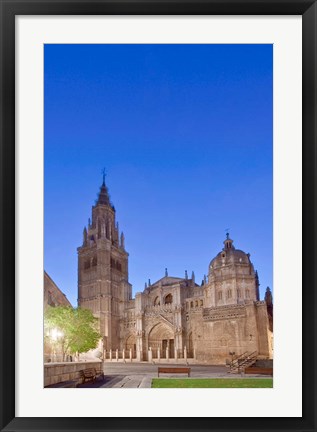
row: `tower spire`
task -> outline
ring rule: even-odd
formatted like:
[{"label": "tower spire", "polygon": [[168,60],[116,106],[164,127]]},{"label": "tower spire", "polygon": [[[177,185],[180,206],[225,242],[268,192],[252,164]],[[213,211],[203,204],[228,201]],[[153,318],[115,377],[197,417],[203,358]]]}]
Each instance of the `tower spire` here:
[{"label": "tower spire", "polygon": [[83,234],[83,246],[86,247],[87,245],[87,231],[86,227],[84,227]]},{"label": "tower spire", "polygon": [[104,167],[102,171],[103,177],[103,181],[102,186],[105,186],[105,181],[106,171]]},{"label": "tower spire", "polygon": [[125,239],[123,231],[121,234],[120,241],[120,245],[124,250],[125,246]]},{"label": "tower spire", "polygon": [[105,183],[105,179],[106,173],[104,168],[102,172],[103,174],[103,182],[100,188],[97,201],[96,200],[96,205],[110,205],[110,199],[108,189]]}]

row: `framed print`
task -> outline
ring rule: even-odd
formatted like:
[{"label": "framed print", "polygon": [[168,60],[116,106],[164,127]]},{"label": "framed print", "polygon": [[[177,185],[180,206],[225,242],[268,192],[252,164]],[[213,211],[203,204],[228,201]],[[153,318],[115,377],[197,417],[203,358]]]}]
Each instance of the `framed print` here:
[{"label": "framed print", "polygon": [[71,1],[16,2],[3,0],[1,4],[1,300],[1,430],[174,430],[181,429],[246,430],[317,430],[313,404],[316,396],[315,364],[316,336],[315,256],[316,114],[316,5],[314,1],[266,1],[147,2]]}]

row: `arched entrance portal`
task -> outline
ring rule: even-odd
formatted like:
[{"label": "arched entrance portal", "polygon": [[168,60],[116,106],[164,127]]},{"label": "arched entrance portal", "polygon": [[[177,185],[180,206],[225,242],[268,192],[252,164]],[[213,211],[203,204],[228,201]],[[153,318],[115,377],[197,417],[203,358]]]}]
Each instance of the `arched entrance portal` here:
[{"label": "arched entrance portal", "polygon": [[187,351],[188,358],[189,357],[194,357],[194,351],[193,338],[192,333],[191,331],[188,337],[187,348],[188,346]]},{"label": "arched entrance portal", "polygon": [[163,358],[169,357],[170,358],[174,358],[174,334],[172,329],[168,325],[163,323],[159,323],[154,326],[151,330],[149,334],[148,343],[148,347],[152,349],[153,358],[158,358],[158,348],[160,351],[160,357]]},{"label": "arched entrance portal", "polygon": [[136,337],[134,335],[130,335],[127,339],[126,341],[126,345],[125,347],[128,353],[130,352],[130,348],[132,353],[132,358],[135,358],[136,356]]}]

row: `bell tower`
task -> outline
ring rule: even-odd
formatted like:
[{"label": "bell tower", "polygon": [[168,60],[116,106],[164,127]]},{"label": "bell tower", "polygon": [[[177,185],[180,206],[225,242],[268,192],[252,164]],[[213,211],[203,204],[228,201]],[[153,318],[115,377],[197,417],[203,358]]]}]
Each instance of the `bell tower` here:
[{"label": "bell tower", "polygon": [[103,181],[96,201],[92,208],[92,219],[88,221],[88,226],[84,227],[82,245],[77,249],[78,253],[78,305],[83,308],[90,309],[100,322],[100,332],[103,337],[105,349],[120,349],[121,344],[120,337],[120,318],[127,303],[132,297],[132,287],[128,280],[128,254],[125,249],[123,233],[119,234],[119,227],[116,221],[115,209],[110,200],[108,189],[105,183],[105,174],[103,174]]}]

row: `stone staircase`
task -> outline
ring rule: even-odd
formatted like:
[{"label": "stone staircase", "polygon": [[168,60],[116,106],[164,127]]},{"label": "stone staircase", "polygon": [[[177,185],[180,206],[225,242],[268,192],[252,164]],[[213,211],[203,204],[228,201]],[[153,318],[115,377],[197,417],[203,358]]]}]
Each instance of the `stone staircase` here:
[{"label": "stone staircase", "polygon": [[228,373],[239,373],[243,372],[245,368],[249,367],[254,364],[257,360],[257,351],[255,351],[251,353],[245,352],[239,356],[234,359],[230,364]]}]

